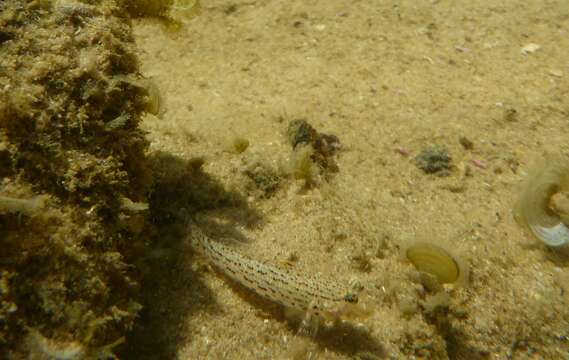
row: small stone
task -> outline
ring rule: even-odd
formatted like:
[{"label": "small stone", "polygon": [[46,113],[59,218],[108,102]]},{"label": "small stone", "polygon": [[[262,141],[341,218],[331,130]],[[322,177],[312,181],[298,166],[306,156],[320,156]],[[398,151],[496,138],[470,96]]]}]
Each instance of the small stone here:
[{"label": "small stone", "polygon": [[326,26],[327,25],[321,24],[317,24],[316,26],[315,24],[315,29],[319,31],[321,31],[325,30]]},{"label": "small stone", "polygon": [[503,120],[507,122],[516,122],[518,119],[518,113],[516,109],[512,107],[506,107],[504,110],[503,116]]},{"label": "small stone", "polygon": [[279,175],[275,170],[265,163],[253,160],[245,161],[243,173],[249,178],[250,182],[247,187],[250,194],[261,198],[269,198],[275,193],[281,183],[281,179]]},{"label": "small stone", "polygon": [[459,139],[460,144],[462,145],[465,150],[469,150],[473,149],[474,145],[474,144],[471,140],[464,136],[461,136]]},{"label": "small stone", "polygon": [[250,145],[249,140],[245,138],[240,136],[235,136],[231,141],[230,147],[233,152],[237,154],[243,153],[249,146]]}]

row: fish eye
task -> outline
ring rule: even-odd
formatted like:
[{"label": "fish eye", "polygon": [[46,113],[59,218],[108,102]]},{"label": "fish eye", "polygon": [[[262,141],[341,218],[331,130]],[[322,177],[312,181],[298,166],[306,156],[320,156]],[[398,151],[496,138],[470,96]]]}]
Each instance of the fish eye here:
[{"label": "fish eye", "polygon": [[358,301],[358,297],[357,295],[352,293],[348,293],[344,298],[345,301],[352,303],[357,303]]}]

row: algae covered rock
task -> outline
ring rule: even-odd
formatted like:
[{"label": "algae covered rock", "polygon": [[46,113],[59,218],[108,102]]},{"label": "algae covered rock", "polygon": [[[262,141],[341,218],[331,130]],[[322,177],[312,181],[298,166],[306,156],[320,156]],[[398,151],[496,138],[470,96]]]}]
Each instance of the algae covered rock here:
[{"label": "algae covered rock", "polygon": [[446,149],[442,147],[431,147],[422,151],[415,159],[416,166],[428,174],[434,174],[438,176],[449,176],[451,173],[453,167],[452,162],[452,157]]},{"label": "algae covered rock", "polygon": [[[12,358],[107,358],[123,340],[140,308],[137,302],[139,273],[129,264],[143,246],[142,230],[148,227],[143,210],[135,213],[124,208],[125,199],[136,204],[145,204],[151,178],[145,155],[147,142],[138,126],[141,113],[147,109],[148,90],[135,80],[140,78],[128,19],[114,1],[36,1],[8,0],[0,4],[0,215],[0,352]],[[142,217],[137,226],[132,226],[132,216]]]},{"label": "algae covered rock", "polygon": [[321,178],[327,179],[330,174],[339,173],[339,167],[336,160],[336,156],[342,147],[339,138],[332,134],[320,133],[304,119],[297,119],[290,122],[286,134],[289,141],[293,149],[290,159],[288,172],[292,174],[296,179],[303,179],[308,187],[312,186],[318,183]]}]

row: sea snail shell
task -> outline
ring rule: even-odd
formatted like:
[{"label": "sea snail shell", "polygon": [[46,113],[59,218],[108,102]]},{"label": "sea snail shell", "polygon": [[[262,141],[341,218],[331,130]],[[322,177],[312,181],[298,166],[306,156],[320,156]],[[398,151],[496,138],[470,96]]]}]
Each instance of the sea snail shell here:
[{"label": "sea snail shell", "polygon": [[527,179],[524,181],[518,201],[514,209],[514,217],[519,224],[530,230],[531,233],[545,244],[552,247],[557,247],[569,244],[569,191],[569,159],[560,155],[547,154],[540,162],[530,169]]}]

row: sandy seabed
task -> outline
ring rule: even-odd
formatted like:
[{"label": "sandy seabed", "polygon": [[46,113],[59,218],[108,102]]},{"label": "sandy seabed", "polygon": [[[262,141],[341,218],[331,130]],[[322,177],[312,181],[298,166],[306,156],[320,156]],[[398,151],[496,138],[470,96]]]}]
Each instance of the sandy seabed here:
[{"label": "sandy seabed", "polygon": [[[183,26],[175,35],[156,22],[138,21],[133,25],[144,75],[153,79],[165,98],[162,116],[147,116],[143,122],[152,150],[167,153],[184,161],[203,158],[202,170],[226,191],[242,194],[245,206],[202,206],[202,212],[225,220],[233,230],[249,240],[248,244],[234,244],[243,254],[275,264],[287,263],[292,257],[294,270],[336,278],[338,282],[359,284],[366,290],[362,298],[374,313],[359,324],[321,330],[315,338],[297,338],[295,323],[282,314],[282,309],[227,281],[195,256],[188,244],[183,244],[174,266],[160,268],[149,282],[141,323],[129,341],[136,358],[235,359],[317,358],[324,359],[567,359],[569,355],[568,258],[545,247],[520,228],[511,215],[519,187],[533,159],[547,150],[569,154],[566,131],[569,127],[569,10],[563,1],[454,1],[407,2],[397,1],[330,1],[202,1],[200,15],[182,20]],[[270,197],[255,196],[243,171],[253,162],[278,170],[290,162],[291,150],[285,134],[290,120],[305,119],[319,131],[338,135],[343,147],[336,161],[340,171],[307,191],[299,180],[287,178]],[[419,240],[440,245],[463,259],[471,274],[467,287],[428,292],[413,266],[402,260],[401,249]],[[453,169],[448,177],[424,174],[415,164],[414,157],[431,146],[445,147],[452,158]],[[247,139],[251,145],[241,154],[230,150],[235,139]]]},{"label": "sandy seabed", "polygon": [[[569,157],[569,9],[565,1],[403,1],[205,1],[185,14],[172,8],[171,18],[129,18],[133,8],[164,3],[123,0],[51,1],[6,0],[0,7],[0,321],[0,358],[6,347],[10,358],[108,358],[114,353],[125,359],[454,359],[569,359],[569,253],[544,246],[515,221],[511,212],[534,160],[547,152]],[[228,279],[191,246],[187,218],[201,219],[205,233],[248,257],[315,277],[329,278],[356,291],[370,315],[333,325],[322,323],[317,332],[299,331],[299,317]],[[405,259],[405,249],[417,243],[432,244],[451,254],[469,276],[465,284],[442,286]],[[304,120],[332,143],[291,148],[289,125],[296,120]],[[442,151],[439,174],[427,174],[415,161],[420,153]]]}]

